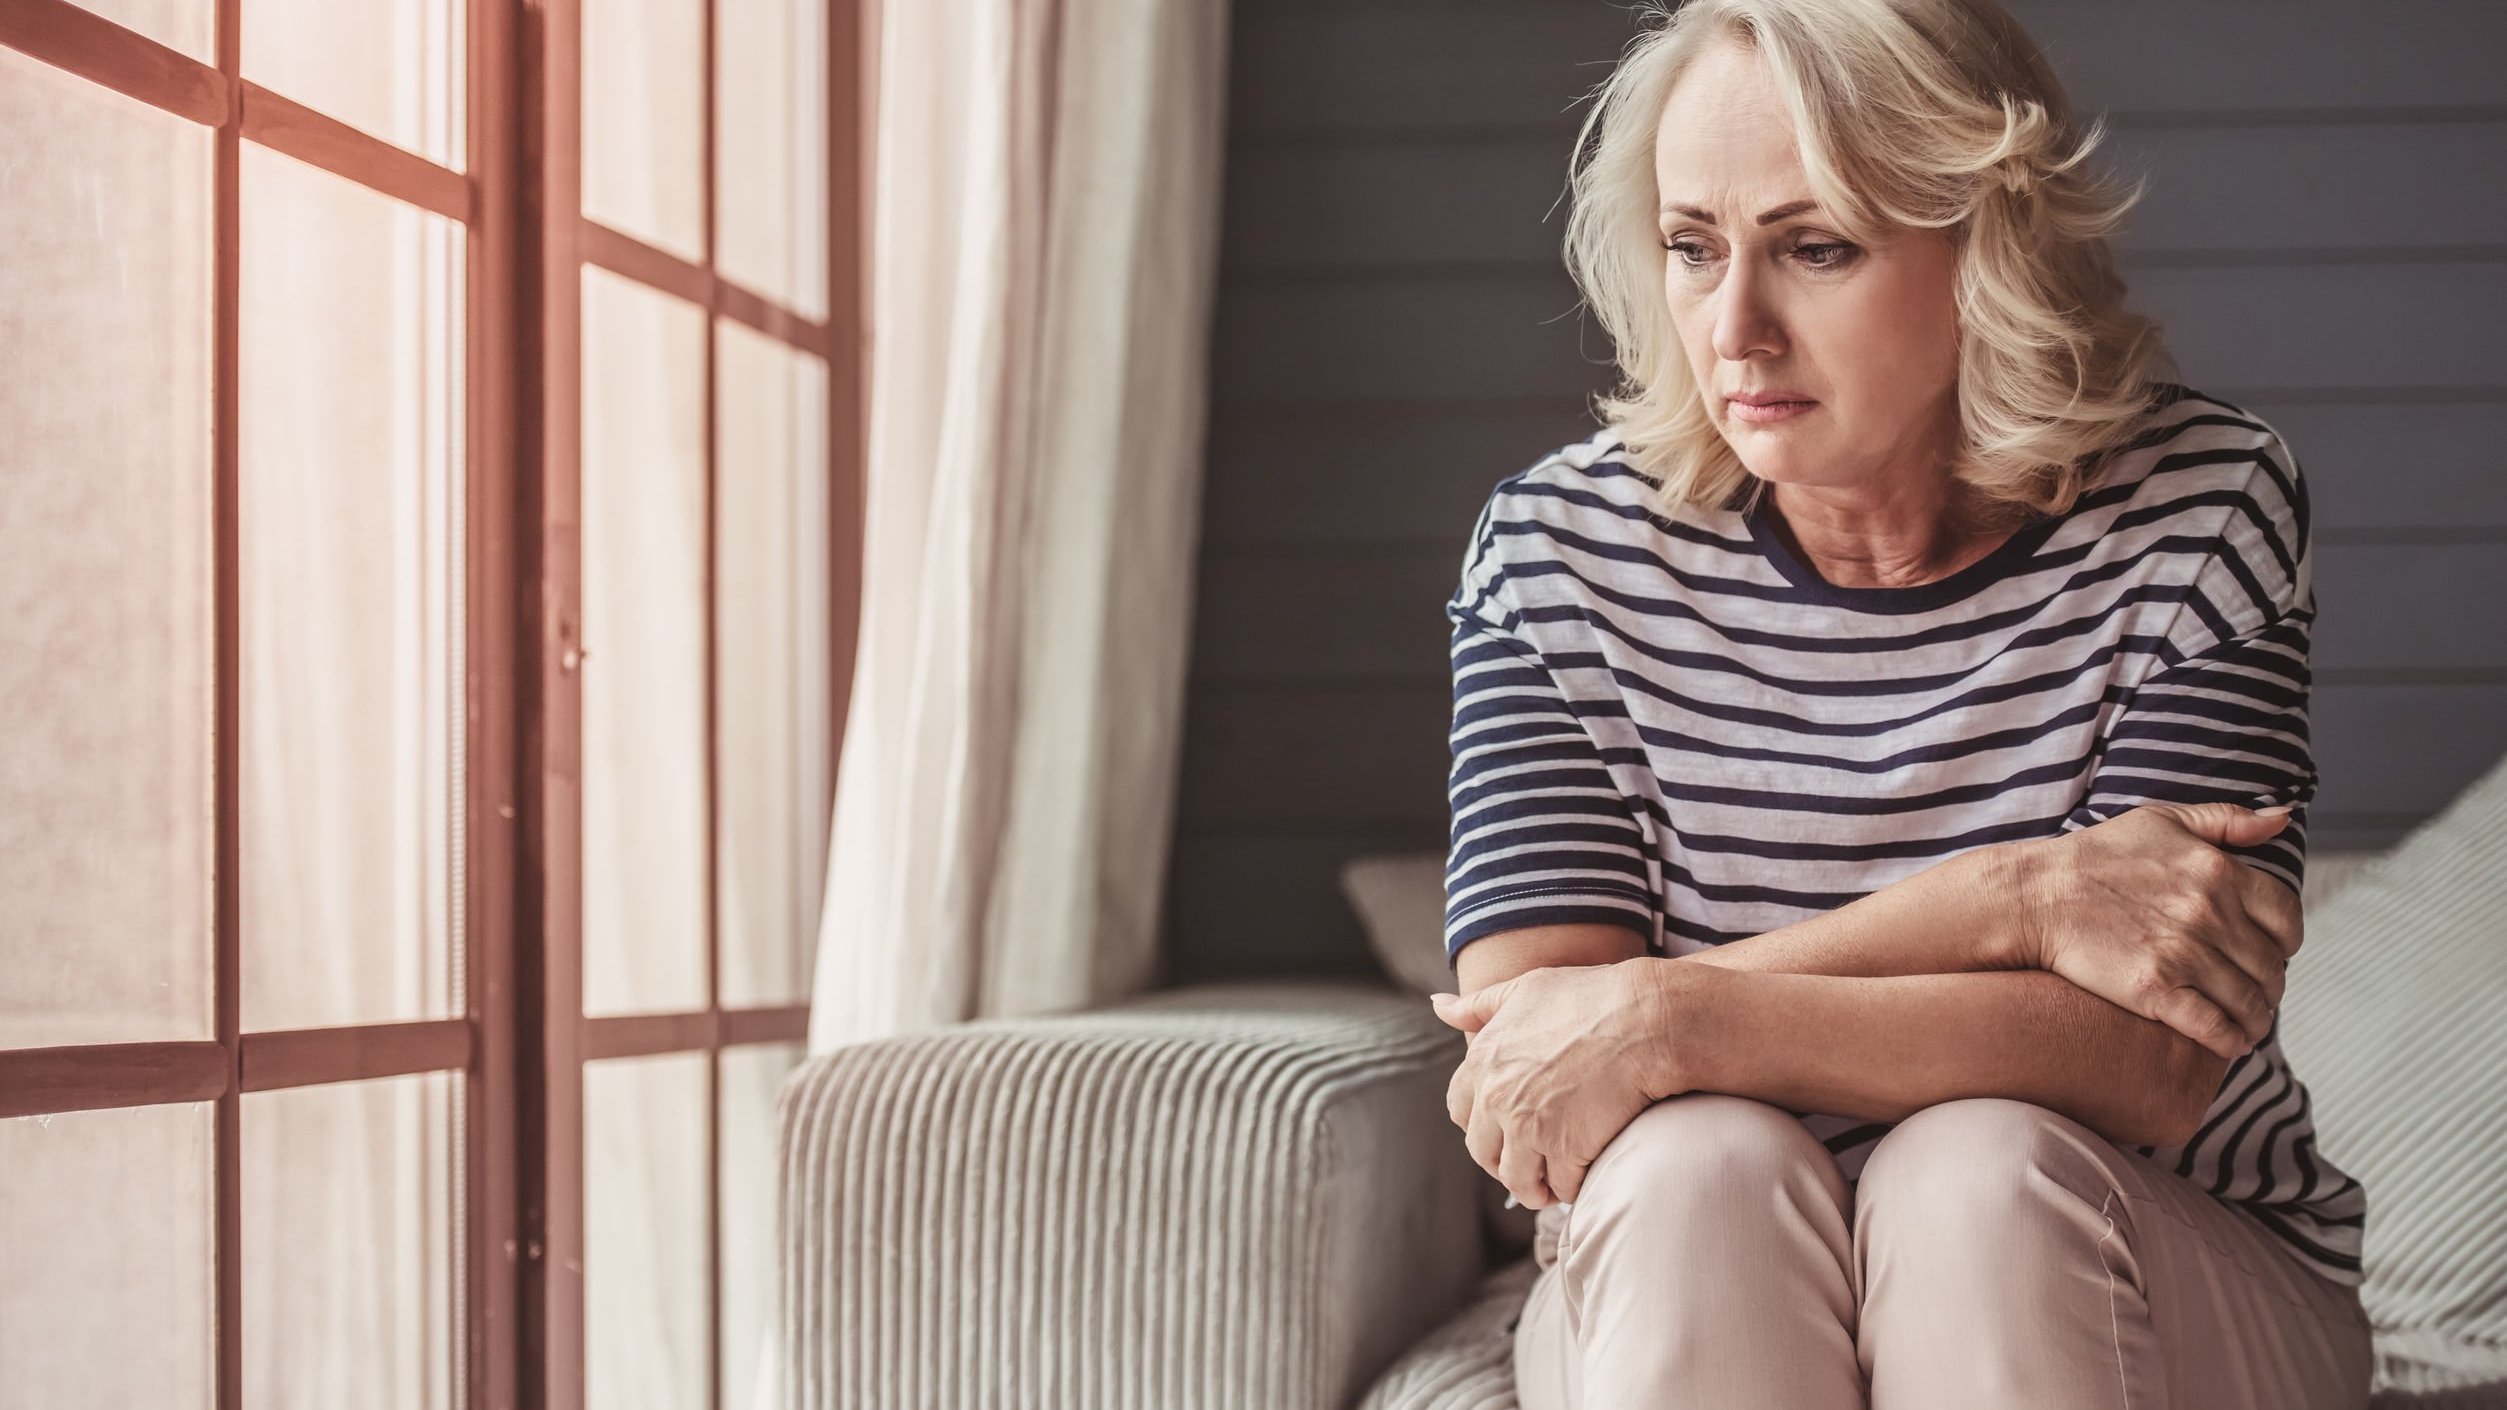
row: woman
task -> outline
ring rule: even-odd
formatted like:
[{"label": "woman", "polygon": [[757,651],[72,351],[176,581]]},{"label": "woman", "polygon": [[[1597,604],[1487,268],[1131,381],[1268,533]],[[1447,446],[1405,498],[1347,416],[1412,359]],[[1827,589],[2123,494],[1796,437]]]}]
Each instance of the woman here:
[{"label": "woman", "polygon": [[2129,203],[2083,161],[2093,145],[2031,41],[1989,0],[1699,0],[1646,30],[1604,86],[1578,149],[1568,261],[1617,347],[1626,386],[1601,404],[1607,428],[1499,484],[1475,529],[1452,603],[1455,700],[1447,937],[1462,994],[1438,1011],[1472,1036],[1450,1100],[1473,1157],[1539,1213],[1538,1276],[1514,1337],[1524,1407],[2360,1407],[2371,1350],[2358,1295],[2365,1191],[2315,1149],[2306,1095],[2278,1048],[2275,1014],[2299,931],[2305,809],[2316,788],[2306,720],[2311,595],[2307,495],[2287,447],[2254,415],[2172,381],[2152,324],[2126,309],[2106,241]]}]

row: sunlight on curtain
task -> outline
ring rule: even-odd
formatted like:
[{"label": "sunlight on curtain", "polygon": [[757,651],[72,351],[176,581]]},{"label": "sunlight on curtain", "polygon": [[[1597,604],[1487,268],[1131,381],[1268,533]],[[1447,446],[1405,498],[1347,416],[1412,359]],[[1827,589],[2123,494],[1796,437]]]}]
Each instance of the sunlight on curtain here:
[{"label": "sunlight on curtain", "polygon": [[706,869],[703,357],[707,323],[700,308],[595,268],[585,269],[582,287],[582,713],[583,1001],[585,1013],[694,1010],[705,1007]]},{"label": "sunlight on curtain", "polygon": [[775,1404],[772,1336],[778,1329],[777,1201],[776,1100],[781,1083],[805,1055],[802,1044],[748,1045],[726,1050],[721,1057],[721,1150],[722,1406],[727,1410],[767,1410]]},{"label": "sunlight on curtain", "polygon": [[214,809],[210,405],[209,132],[0,48],[0,324],[27,353],[0,385],[0,611],[10,641],[0,665],[0,884],[9,918],[0,928],[0,1044],[14,1047],[209,1037]]},{"label": "sunlight on curtain", "polygon": [[[458,1016],[463,788],[462,230],[452,223],[249,144],[242,153],[241,351],[242,1024],[249,1031]],[[346,1403],[415,1410],[457,1404],[460,1307],[452,1197],[459,1175],[458,1080],[439,1074],[245,1096],[242,1104],[246,1398],[272,1410],[320,1410]]]},{"label": "sunlight on curtain", "polygon": [[707,1058],[700,1052],[591,1062],[584,1067],[586,1404],[606,1410],[686,1410],[706,1404],[709,1324],[706,1136]]},{"label": "sunlight on curtain", "polygon": [[458,950],[459,898],[452,881],[462,719],[461,578],[460,228],[275,153],[246,145],[242,169],[241,430],[243,1025],[248,1031],[443,1017],[456,1012],[452,957]]},{"label": "sunlight on curtain", "polygon": [[725,1007],[798,1004],[807,1001],[813,930],[822,895],[831,763],[829,526],[826,364],[737,324],[719,322],[718,339],[717,577],[716,590],[721,987]]},{"label": "sunlight on curtain", "polygon": [[0,1410],[52,1410],[72,1406],[147,1407],[151,1410],[208,1410],[214,1403],[214,1317],[210,1106],[204,1103],[74,1113],[0,1121],[0,1396]]},{"label": "sunlight on curtain", "polygon": [[822,5],[782,1],[717,5],[717,236],[716,267],[722,275],[816,320],[827,316],[827,221],[829,186],[825,69],[828,18]]},{"label": "sunlight on curtain", "polygon": [[251,0],[241,6],[241,58],[244,77],[446,167],[461,170],[465,153],[465,95],[459,72],[465,45],[466,0]]},{"label": "sunlight on curtain", "polygon": [[437,1073],[246,1094],[242,1100],[242,1319],[245,1401],[250,1406],[411,1410],[458,1405],[463,1335],[458,1294],[459,1074]]},{"label": "sunlight on curtain", "polygon": [[[582,95],[581,209],[584,216],[694,262],[703,259],[702,148],[704,11],[700,0],[581,0]],[[759,1],[742,0],[720,8],[734,12]]]},{"label": "sunlight on curtain", "polygon": [[214,64],[214,0],[75,0],[79,7],[102,16],[203,63]]}]

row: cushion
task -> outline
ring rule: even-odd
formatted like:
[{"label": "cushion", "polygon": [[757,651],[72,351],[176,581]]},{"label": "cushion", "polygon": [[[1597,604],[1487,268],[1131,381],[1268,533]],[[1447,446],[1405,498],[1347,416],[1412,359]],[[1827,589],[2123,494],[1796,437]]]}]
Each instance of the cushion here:
[{"label": "cushion", "polygon": [[1357,857],[1343,864],[1340,885],[1361,921],[1371,947],[1385,971],[1396,983],[1421,995],[1457,991],[1457,981],[1444,949],[1444,855],[1440,853],[1408,853]]},{"label": "cushion", "polygon": [[[1382,966],[1396,984],[1421,996],[1437,992],[1458,992],[1459,985],[1444,951],[1444,854],[1411,853],[1360,857],[1346,862],[1341,873],[1342,885]],[[1536,1211],[1506,1204],[1511,1197],[1502,1182],[1484,1177],[1479,1185],[1484,1239],[1493,1261],[1519,1256],[1532,1246]]]},{"label": "cushion", "polygon": [[1388,1366],[1360,1402],[1356,1410],[1517,1410],[1512,1359],[1514,1323],[1540,1270],[1533,1258],[1521,1258],[1488,1272],[1468,1304]]},{"label": "cushion", "polygon": [[2368,1189],[2362,1299],[2378,1331],[2378,1388],[2426,1394],[2487,1383],[2507,1386],[2507,1105],[2499,1097],[2507,1088],[2507,760],[2503,760],[2444,809],[2309,913],[2303,947],[2293,962],[2281,1015],[2283,1047],[2308,1088],[2323,1150]]}]

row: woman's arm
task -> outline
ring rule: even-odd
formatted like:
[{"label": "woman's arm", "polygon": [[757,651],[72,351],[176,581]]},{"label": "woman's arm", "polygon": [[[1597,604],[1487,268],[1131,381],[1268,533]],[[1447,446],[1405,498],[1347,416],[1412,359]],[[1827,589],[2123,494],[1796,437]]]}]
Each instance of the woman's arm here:
[{"label": "woman's arm", "polygon": [[1630,928],[1610,924],[1582,922],[1531,926],[1493,934],[1469,942],[1456,954],[1457,993],[1467,994],[1516,978],[1535,969],[1613,964],[1645,955],[1646,940]]},{"label": "woman's arm", "polygon": [[1683,957],[1687,961],[1737,970],[1858,978],[1946,974],[2024,968],[2030,963],[2025,937],[2025,873],[2027,841],[1986,846],[1950,858],[1818,916]]},{"label": "woman's arm", "polygon": [[1680,959],[1647,958],[1635,930],[1606,924],[1536,926],[1485,937],[1466,945],[1456,957],[1460,992],[1467,995],[1540,968],[1626,963],[1642,967],[1663,992],[1666,1072],[1650,1086],[1666,1095],[1693,1090],[1727,1091],[1801,1110],[1893,1121],[1939,1101],[1968,1096],[2010,1096],[2046,1105],[2123,1144],[2171,1145],[2188,1135],[2216,1089],[2227,1062],[2163,1024],[2136,1016],[2050,972],[2019,968],[2028,886],[2016,843],[1961,854],[1825,914]]},{"label": "woman's arm", "polygon": [[2118,1144],[2173,1145],[2191,1137],[2229,1062],[2166,1025],[2131,1013],[2042,970],[1859,977],[1720,970],[1684,959],[1637,959],[1660,995],[1665,1069],[1653,1083],[1667,1094],[1705,1089],[1747,1096],[1795,1109],[1892,1122],[1930,1105],[1962,1097],[1999,1096],[2029,1101],[2068,1115]]},{"label": "woman's arm", "polygon": [[[2027,963],[2020,930],[2021,860],[2014,843],[1989,846],[1958,855],[1822,915],[1684,957],[1688,961],[1739,970],[1856,977],[1874,977],[2020,968]],[[1467,994],[1542,967],[1611,964],[1644,955],[1645,940],[1630,928],[1596,922],[1525,927],[1466,943],[1455,958],[1459,993]]]}]

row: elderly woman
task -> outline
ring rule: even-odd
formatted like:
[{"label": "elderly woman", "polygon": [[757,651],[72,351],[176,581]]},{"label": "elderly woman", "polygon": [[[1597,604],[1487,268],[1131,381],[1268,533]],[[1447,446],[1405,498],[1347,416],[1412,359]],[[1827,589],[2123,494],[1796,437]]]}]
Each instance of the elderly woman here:
[{"label": "elderly woman", "polygon": [[1625,385],[1601,404],[1606,429],[1499,483],[1474,530],[1456,597],[1447,942],[1461,989],[1438,1012],[1472,1036],[1450,1096],[1471,1155],[1538,1214],[1538,1276],[1513,1336],[1525,1408],[2327,1407],[2366,1404],[2371,1340],[2358,1297],[2365,1191],[2316,1150],[2306,1091],[2279,1050],[2275,1013],[2300,935],[2312,604],[2307,496],[2289,449],[2260,418],[2173,380],[2151,322],[2127,310],[2106,241],[2130,201],[2083,160],[2093,145],[2031,41],[1991,0],[1699,0],[1650,24],[1603,87],[1578,147],[1568,261],[1617,347]]}]

